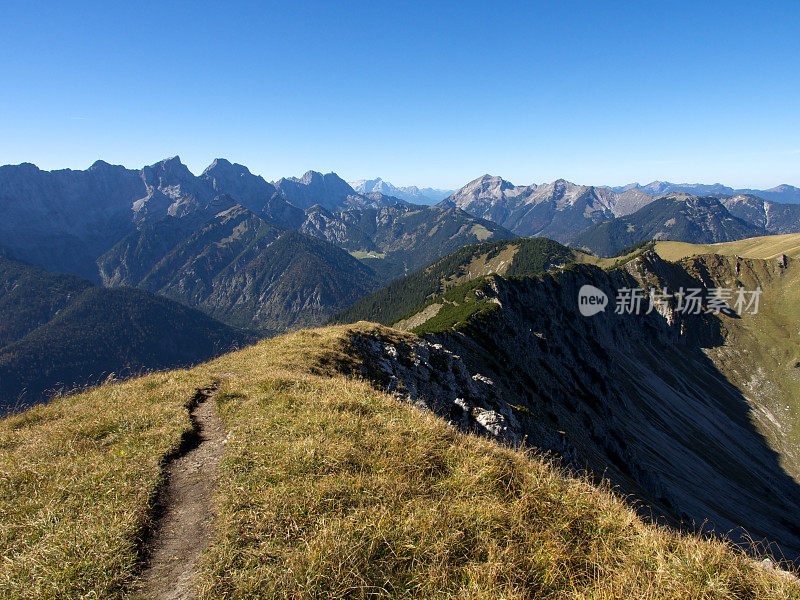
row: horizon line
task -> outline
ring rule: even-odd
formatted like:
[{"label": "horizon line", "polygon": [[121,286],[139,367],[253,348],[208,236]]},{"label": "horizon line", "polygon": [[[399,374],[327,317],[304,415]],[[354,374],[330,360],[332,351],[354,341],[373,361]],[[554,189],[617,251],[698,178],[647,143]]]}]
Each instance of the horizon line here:
[{"label": "horizon line", "polygon": [[217,161],[223,160],[233,165],[240,165],[253,175],[261,178],[270,183],[276,183],[281,179],[300,178],[311,171],[325,175],[333,174],[349,184],[358,182],[379,180],[399,188],[408,187],[427,188],[442,191],[450,191],[454,192],[475,181],[487,176],[492,177],[497,177],[517,187],[528,187],[532,185],[545,185],[559,181],[564,181],[573,185],[601,188],[619,188],[630,186],[646,187],[655,183],[662,183],[680,186],[721,186],[729,188],[736,192],[749,190],[762,191],[770,191],[782,186],[788,186],[800,189],[800,184],[796,185],[788,182],[780,182],[769,188],[753,187],[737,187],[717,181],[712,183],[681,181],[682,182],[656,179],[643,184],[638,181],[632,181],[622,184],[591,184],[577,183],[563,177],[520,185],[514,183],[502,176],[485,173],[469,180],[457,188],[446,186],[426,185],[417,183],[405,184],[398,184],[380,176],[371,178],[351,179],[346,179],[342,177],[335,171],[324,172],[316,169],[307,169],[300,175],[283,176],[277,179],[268,179],[262,175],[254,172],[245,164],[222,157],[217,157],[211,160],[205,168],[198,174],[182,161],[179,154],[175,154],[137,168],[132,168],[120,163],[111,163],[101,158],[97,159],[84,169],[67,167],[51,169],[43,169],[34,162],[24,160],[18,163],[5,163],[0,168],[30,165],[43,172],[72,171],[86,171],[99,162],[131,170],[139,170],[177,159],[194,177],[198,177]]}]

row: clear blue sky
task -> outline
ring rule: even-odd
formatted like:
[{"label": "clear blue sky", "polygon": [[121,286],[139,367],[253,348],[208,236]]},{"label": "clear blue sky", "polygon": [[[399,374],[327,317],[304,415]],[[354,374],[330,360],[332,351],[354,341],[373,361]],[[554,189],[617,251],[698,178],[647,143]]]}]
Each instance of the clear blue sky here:
[{"label": "clear blue sky", "polygon": [[43,168],[85,168],[98,158],[136,168],[177,153],[197,173],[217,156],[243,163],[270,180],[315,169],[336,172],[348,180],[380,176],[395,183],[455,187],[488,171],[520,184],[565,178],[579,183],[612,184],[659,179],[761,187],[800,181],[800,1],[756,2],[488,2],[115,2],[7,2],[0,14],[0,163],[34,162]]}]

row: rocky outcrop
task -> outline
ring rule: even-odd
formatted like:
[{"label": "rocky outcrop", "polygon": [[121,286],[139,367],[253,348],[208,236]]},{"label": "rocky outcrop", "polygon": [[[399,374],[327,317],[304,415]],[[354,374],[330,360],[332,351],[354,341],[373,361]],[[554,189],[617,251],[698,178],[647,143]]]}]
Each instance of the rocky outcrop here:
[{"label": "rocky outcrop", "polygon": [[353,346],[369,369],[367,375],[388,391],[420,408],[429,410],[461,429],[485,434],[507,443],[521,442],[524,438],[524,430],[511,409],[496,392],[494,382],[489,378],[476,372],[472,374],[460,357],[439,344],[416,338],[399,342],[382,336],[378,331],[370,335],[356,335],[352,340]]}]

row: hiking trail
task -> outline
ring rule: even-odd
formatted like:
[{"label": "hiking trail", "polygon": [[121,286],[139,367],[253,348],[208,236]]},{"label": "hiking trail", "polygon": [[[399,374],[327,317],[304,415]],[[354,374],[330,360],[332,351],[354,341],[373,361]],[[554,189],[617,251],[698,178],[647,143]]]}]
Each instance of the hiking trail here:
[{"label": "hiking trail", "polygon": [[196,390],[190,411],[193,428],[184,438],[179,449],[165,463],[166,480],[155,505],[155,523],[144,544],[145,565],[133,590],[135,598],[155,600],[188,600],[196,596],[193,586],[197,561],[212,537],[213,527],[212,495],[218,479],[218,468],[227,442],[226,433],[215,409],[216,386]]}]

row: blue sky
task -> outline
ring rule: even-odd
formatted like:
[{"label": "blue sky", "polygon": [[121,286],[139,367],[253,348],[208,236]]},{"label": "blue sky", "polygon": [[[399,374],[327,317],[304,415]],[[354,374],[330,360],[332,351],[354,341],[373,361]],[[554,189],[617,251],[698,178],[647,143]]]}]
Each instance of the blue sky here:
[{"label": "blue sky", "polygon": [[98,158],[136,168],[176,153],[197,173],[216,157],[228,157],[270,180],[316,168],[352,179],[381,176],[393,183],[456,187],[488,171],[521,185],[563,178],[585,184],[615,184],[656,179],[764,187],[785,183],[800,185],[800,8],[798,0],[768,2],[471,2],[106,2],[19,2],[6,5],[0,16],[0,163],[34,162],[42,168],[85,168]]}]

